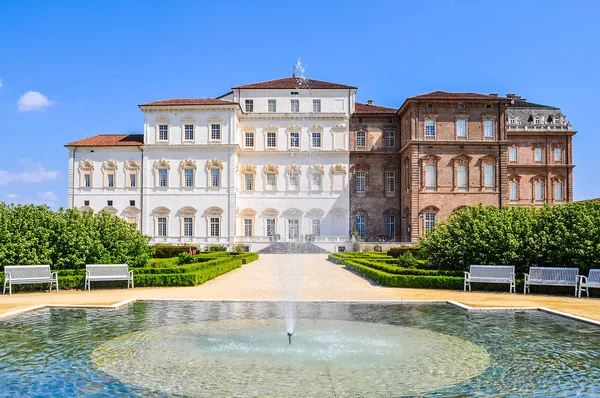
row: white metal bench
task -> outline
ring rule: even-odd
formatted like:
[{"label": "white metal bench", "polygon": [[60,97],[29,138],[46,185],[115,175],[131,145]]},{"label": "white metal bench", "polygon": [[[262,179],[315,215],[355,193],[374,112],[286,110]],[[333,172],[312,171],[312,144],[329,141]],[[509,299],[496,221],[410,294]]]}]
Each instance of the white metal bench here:
[{"label": "white metal bench", "polygon": [[85,289],[91,290],[91,281],[113,281],[124,280],[128,281],[127,288],[131,286],[132,290],[134,287],[133,270],[130,271],[127,264],[87,264],[86,266]]},{"label": "white metal bench", "polygon": [[525,279],[524,284],[524,294],[530,293],[530,285],[568,286],[574,286],[576,297],[578,292],[579,268],[543,267],[530,267],[529,274],[524,274]]},{"label": "white metal bench", "polygon": [[10,266],[5,266],[4,269],[5,275],[3,293],[4,295],[8,286],[10,296],[12,293],[12,285],[21,284],[27,284],[50,283],[50,292],[54,283],[57,292],[59,291],[57,272],[51,272],[50,265],[27,265],[23,266],[19,265],[12,265]]},{"label": "white metal bench", "polygon": [[510,285],[509,292],[515,292],[515,277],[514,266],[502,265],[471,265],[469,273],[465,271],[464,287],[464,291],[467,291],[467,286],[470,292],[471,290],[471,283],[475,282],[478,283],[505,283]]},{"label": "white metal bench", "polygon": [[587,293],[587,297],[589,297],[589,288],[600,288],[600,269],[590,269],[589,273],[587,277],[580,275],[579,278],[579,282],[578,297],[581,297],[582,290]]}]

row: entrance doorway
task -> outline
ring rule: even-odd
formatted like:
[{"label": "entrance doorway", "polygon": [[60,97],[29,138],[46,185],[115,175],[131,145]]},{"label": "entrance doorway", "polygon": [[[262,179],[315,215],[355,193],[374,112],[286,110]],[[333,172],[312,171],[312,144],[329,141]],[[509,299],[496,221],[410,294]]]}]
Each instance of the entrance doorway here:
[{"label": "entrance doorway", "polygon": [[300,239],[300,220],[298,219],[289,219],[288,222],[288,241],[299,241]]}]

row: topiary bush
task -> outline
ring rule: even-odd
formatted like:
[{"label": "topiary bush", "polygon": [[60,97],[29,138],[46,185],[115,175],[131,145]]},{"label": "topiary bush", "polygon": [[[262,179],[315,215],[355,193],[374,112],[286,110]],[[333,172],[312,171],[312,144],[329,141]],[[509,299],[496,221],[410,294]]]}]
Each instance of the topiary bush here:
[{"label": "topiary bush", "polygon": [[177,263],[178,265],[182,265],[189,264],[196,262],[197,260],[195,257],[187,253],[182,253],[178,256]]},{"label": "topiary bush", "polygon": [[223,245],[216,244],[206,245],[205,251],[212,252],[224,252],[228,249]]}]

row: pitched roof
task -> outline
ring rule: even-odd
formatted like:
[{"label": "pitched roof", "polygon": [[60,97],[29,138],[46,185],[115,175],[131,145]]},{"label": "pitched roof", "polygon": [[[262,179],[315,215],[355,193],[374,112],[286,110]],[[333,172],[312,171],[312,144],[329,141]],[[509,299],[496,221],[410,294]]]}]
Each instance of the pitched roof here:
[{"label": "pitched roof", "polygon": [[233,87],[233,89],[356,89],[356,87],[345,85],[335,83],[303,78],[293,76],[284,78],[266,81]]},{"label": "pitched roof", "polygon": [[140,104],[139,106],[159,106],[182,105],[237,105],[237,103],[235,102],[224,100],[209,98],[189,98],[185,99],[169,99],[150,102]]},{"label": "pitched roof", "polygon": [[380,113],[387,114],[395,114],[398,108],[390,108],[381,106],[365,104],[356,102],[355,105],[355,113],[366,114],[364,113],[382,114]]},{"label": "pitched roof", "polygon": [[66,145],[67,146],[85,147],[92,146],[136,146],[143,145],[143,134],[101,134],[72,142]]},{"label": "pitched roof", "polygon": [[559,110],[560,108],[555,107],[551,106],[538,104],[530,102],[523,100],[516,99],[507,105],[509,106],[507,107],[516,108],[544,108],[548,109]]},{"label": "pitched roof", "polygon": [[434,91],[424,94],[407,98],[410,99],[425,99],[423,100],[429,99],[434,100],[441,99],[439,100],[451,99],[462,100],[460,99],[470,100],[479,100],[477,99],[488,100],[498,99],[507,100],[503,97],[494,96],[486,94],[473,93],[463,92],[454,92]]}]

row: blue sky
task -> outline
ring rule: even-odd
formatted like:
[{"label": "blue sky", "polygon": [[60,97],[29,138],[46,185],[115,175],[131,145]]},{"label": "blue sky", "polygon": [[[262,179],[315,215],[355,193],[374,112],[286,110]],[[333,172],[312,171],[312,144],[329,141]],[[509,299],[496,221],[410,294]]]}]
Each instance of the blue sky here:
[{"label": "blue sky", "polygon": [[137,103],[173,97],[215,97],[236,85],[289,76],[298,57],[306,64],[306,77],[358,86],[358,101],[374,100],[376,104],[398,108],[406,97],[435,90],[515,93],[534,102],[561,107],[579,134],[574,138],[575,200],[600,197],[600,176],[597,122],[600,86],[599,23],[600,1],[427,1],[411,2],[389,1],[285,1],[169,2],[139,1],[60,1],[52,2],[6,0],[0,1],[0,173],[0,201],[46,203],[55,208],[67,205],[68,155],[64,143],[101,133],[142,132],[144,119]]}]

